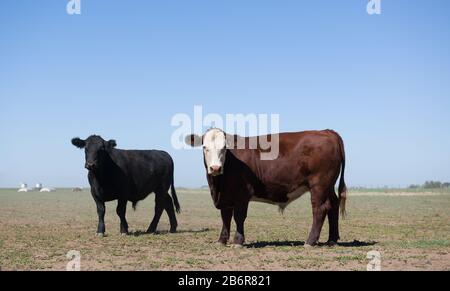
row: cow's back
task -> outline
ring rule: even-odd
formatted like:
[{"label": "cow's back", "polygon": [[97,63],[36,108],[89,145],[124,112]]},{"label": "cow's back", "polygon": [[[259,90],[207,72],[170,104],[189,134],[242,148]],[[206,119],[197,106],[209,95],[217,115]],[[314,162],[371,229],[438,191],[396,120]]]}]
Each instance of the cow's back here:
[{"label": "cow's back", "polygon": [[167,152],[156,150],[115,150],[111,156],[114,161],[123,172],[125,176],[129,179],[132,185],[130,185],[130,191],[133,196],[136,195],[135,199],[143,199],[147,195],[164,187],[166,191],[170,185],[171,180],[171,176],[173,172],[173,160]]},{"label": "cow's back", "polygon": [[333,130],[326,130],[322,131],[310,131],[287,133],[279,133],[279,154],[277,158],[273,160],[261,160],[261,150],[257,149],[235,149],[231,150],[232,154],[239,160],[246,164],[263,186],[265,193],[255,193],[255,195],[265,196],[270,195],[269,199],[279,199],[284,200],[283,194],[291,193],[304,186],[309,187],[308,183],[310,177],[318,173],[327,173],[332,172],[333,176],[338,173],[342,162],[339,140],[339,136]]}]

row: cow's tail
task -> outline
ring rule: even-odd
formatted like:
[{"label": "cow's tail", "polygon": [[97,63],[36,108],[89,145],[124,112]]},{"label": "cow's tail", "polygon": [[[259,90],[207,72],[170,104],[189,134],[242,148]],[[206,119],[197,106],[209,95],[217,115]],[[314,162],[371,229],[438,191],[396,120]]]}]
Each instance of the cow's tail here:
[{"label": "cow's tail", "polygon": [[176,194],[176,190],[174,184],[174,176],[172,172],[171,192],[171,194],[175,208],[177,213],[179,213],[181,212],[181,208]]},{"label": "cow's tail", "polygon": [[347,193],[347,189],[344,178],[345,168],[345,152],[343,140],[339,134],[337,134],[339,142],[340,149],[342,162],[341,163],[341,171],[339,183],[338,190],[340,205],[340,212],[342,217],[345,218],[346,216],[346,205]]},{"label": "cow's tail", "polygon": [[136,209],[138,202],[137,201],[133,201],[132,203],[132,207],[135,212],[136,210]]}]

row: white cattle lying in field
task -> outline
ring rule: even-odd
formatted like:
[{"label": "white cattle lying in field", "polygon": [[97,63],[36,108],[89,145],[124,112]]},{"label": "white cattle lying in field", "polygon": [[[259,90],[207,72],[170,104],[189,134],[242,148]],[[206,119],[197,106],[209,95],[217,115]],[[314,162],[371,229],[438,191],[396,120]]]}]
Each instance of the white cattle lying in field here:
[{"label": "white cattle lying in field", "polygon": [[54,188],[43,188],[39,191],[42,192],[53,192],[57,190]]},{"label": "white cattle lying in field", "polygon": [[30,192],[34,190],[31,188],[21,188],[17,191],[20,192]]}]

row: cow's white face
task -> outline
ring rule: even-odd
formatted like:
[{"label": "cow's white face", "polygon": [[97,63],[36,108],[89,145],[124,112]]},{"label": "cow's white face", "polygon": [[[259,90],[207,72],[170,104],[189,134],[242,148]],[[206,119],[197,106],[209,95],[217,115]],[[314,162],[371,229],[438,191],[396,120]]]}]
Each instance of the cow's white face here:
[{"label": "cow's white face", "polygon": [[193,134],[186,137],[186,143],[194,147],[202,145],[203,147],[204,160],[207,171],[209,175],[217,176],[223,174],[225,162],[226,154],[226,134],[222,130],[218,129],[210,129],[201,137],[197,135]]},{"label": "cow's white face", "polygon": [[205,133],[203,137],[203,148],[204,158],[208,174],[215,176],[223,174],[224,167],[226,154],[226,136],[224,132],[218,129],[212,129]]}]

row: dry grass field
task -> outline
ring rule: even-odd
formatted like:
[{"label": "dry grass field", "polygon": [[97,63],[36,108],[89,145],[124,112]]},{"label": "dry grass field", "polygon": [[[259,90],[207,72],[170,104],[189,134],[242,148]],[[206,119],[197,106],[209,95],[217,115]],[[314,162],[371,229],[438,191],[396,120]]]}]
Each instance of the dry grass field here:
[{"label": "dry grass field", "polygon": [[[308,194],[290,205],[282,216],[275,206],[258,203],[251,203],[246,226],[246,245],[242,250],[215,245],[221,226],[220,214],[213,206],[207,190],[191,190],[179,189],[178,194],[183,212],[178,216],[179,232],[175,234],[166,233],[169,227],[167,215],[163,215],[156,235],[144,234],[153,215],[154,195],[139,204],[136,212],[128,208],[127,216],[132,235],[124,237],[119,235],[119,220],[115,213],[115,202],[107,203],[106,226],[107,236],[101,239],[95,236],[97,219],[94,203],[88,191],[73,193],[69,190],[60,189],[52,193],[18,193],[14,190],[2,189],[0,193],[0,266],[2,270],[65,270],[68,260],[65,256],[70,249],[81,252],[81,270],[365,270],[368,263],[367,252],[374,250],[381,252],[381,266],[383,270],[450,270],[450,191],[392,190],[350,191],[348,203],[348,218],[341,221],[341,244],[335,247],[321,246],[307,249],[302,246],[311,226],[311,208]],[[322,231],[321,241],[327,241],[327,224]]]}]

